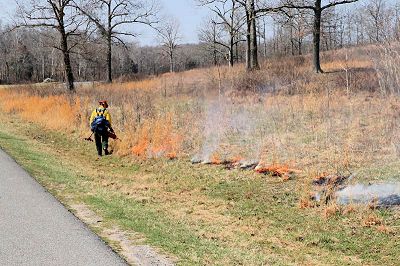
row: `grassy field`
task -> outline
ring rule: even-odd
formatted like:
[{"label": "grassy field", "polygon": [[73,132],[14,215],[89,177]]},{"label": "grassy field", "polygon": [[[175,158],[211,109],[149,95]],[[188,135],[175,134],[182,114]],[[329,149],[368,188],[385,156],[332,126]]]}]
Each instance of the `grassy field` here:
[{"label": "grassy field", "polygon": [[[238,68],[201,70],[164,76],[147,81],[79,88],[76,95],[63,95],[57,87],[25,86],[0,89],[0,107],[4,114],[0,119],[0,145],[66,205],[84,203],[105,219],[107,226],[115,224],[127,231],[139,233],[145,241],[175,258],[178,265],[397,265],[399,257],[400,213],[396,210],[381,210],[360,206],[340,206],[333,202],[316,206],[303,204],[313,190],[311,182],[316,176],[326,173],[349,175],[356,173],[356,178],[351,182],[374,182],[382,180],[398,180],[400,165],[397,148],[400,113],[398,98],[380,94],[362,86],[363,82],[370,85],[377,83],[374,76],[368,75],[371,64],[360,53],[349,62],[340,61],[344,55],[326,56],[326,68],[335,73],[320,76],[313,74],[301,59],[285,62],[286,70],[275,66],[279,63],[266,62],[262,71],[250,77]],[[99,98],[109,99],[114,120],[122,141],[112,143],[115,155],[96,160],[94,145],[81,140],[87,132],[87,116]],[[267,165],[287,165],[298,170],[290,179],[236,169],[227,169],[222,165],[194,165],[190,163],[191,156],[206,152],[210,158],[231,159],[235,157],[260,160]],[[334,71],[344,64],[366,69],[360,72],[353,71],[349,87],[343,73]],[[240,90],[244,86],[249,86],[246,91]]]}]

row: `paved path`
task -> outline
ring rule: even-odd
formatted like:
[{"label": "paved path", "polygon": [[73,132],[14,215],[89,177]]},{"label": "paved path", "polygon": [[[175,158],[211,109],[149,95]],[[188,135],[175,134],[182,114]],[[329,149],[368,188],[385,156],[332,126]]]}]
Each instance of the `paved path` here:
[{"label": "paved path", "polygon": [[51,195],[42,188],[38,183],[7,155],[0,149],[0,265],[97,265],[126,265],[124,261],[107,246],[81,222]]}]

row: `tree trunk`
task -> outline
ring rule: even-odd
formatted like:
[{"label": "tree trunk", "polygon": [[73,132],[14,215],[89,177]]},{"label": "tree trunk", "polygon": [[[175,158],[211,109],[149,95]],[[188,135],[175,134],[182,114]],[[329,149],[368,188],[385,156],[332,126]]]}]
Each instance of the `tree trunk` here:
[{"label": "tree trunk", "polygon": [[42,81],[46,78],[45,75],[46,77],[45,72],[45,58],[43,54],[42,56]]},{"label": "tree trunk", "polygon": [[264,20],[263,22],[263,35],[264,45],[264,49],[263,54],[265,59],[267,56],[267,44],[266,29],[266,24]]},{"label": "tree trunk", "polygon": [[248,10],[246,10],[247,27],[246,38],[246,67],[247,71],[250,71],[251,69],[251,37],[250,39],[251,29],[250,16]]},{"label": "tree trunk", "polygon": [[294,56],[295,54],[295,45],[294,41],[293,32],[292,22],[291,21],[290,28],[290,34],[291,50],[291,55]]},{"label": "tree trunk", "polygon": [[6,84],[10,83],[9,82],[10,76],[9,78],[10,74],[10,67],[8,62],[6,60],[5,65],[6,65],[5,80]]},{"label": "tree trunk", "polygon": [[232,33],[231,35],[230,41],[229,52],[229,65],[231,68],[234,64],[234,37]]},{"label": "tree trunk", "polygon": [[214,44],[213,51],[213,56],[214,66],[217,66],[218,64],[217,53],[217,51]]},{"label": "tree trunk", "polygon": [[[314,19],[313,40],[313,58],[314,70],[318,73],[323,73],[323,72],[320,65],[320,44],[321,24],[321,15],[322,11],[320,7],[321,6],[318,6],[314,11]],[[320,3],[318,4],[320,5],[321,1],[315,1]]]},{"label": "tree trunk", "polygon": [[112,19],[111,12],[112,14],[111,5],[111,0],[108,5],[108,19],[107,38],[107,81],[108,83],[112,83],[112,27],[111,22],[112,24]]},{"label": "tree trunk", "polygon": [[298,55],[302,55],[302,41],[299,37],[298,42]]},{"label": "tree trunk", "polygon": [[216,45],[216,26],[214,23],[213,28],[213,54],[214,66],[217,66],[218,64],[217,52]]},{"label": "tree trunk", "polygon": [[255,28],[255,19],[252,24],[253,24],[252,28],[251,41],[251,69],[254,70],[258,69],[260,68],[258,60],[258,53],[257,36]]},{"label": "tree trunk", "polygon": [[239,55],[238,42],[236,42],[235,47],[235,55],[236,63],[239,63]]},{"label": "tree trunk", "polygon": [[256,16],[254,0],[248,0],[247,5],[248,3],[249,21],[249,27],[248,27],[250,31],[250,70],[254,70],[259,69],[258,56],[257,38],[256,21]]},{"label": "tree trunk", "polygon": [[107,37],[107,81],[108,83],[112,83],[112,45],[111,34],[109,31],[109,35]]},{"label": "tree trunk", "polygon": [[174,57],[173,52],[171,49],[169,53],[170,61],[170,71],[171,73],[175,71],[174,66]]},{"label": "tree trunk", "polygon": [[68,48],[67,35],[66,35],[64,27],[59,27],[61,28],[60,32],[61,36],[61,48],[62,50],[64,63],[66,80],[67,86],[70,91],[74,91],[75,90],[74,83],[74,78],[71,65],[69,49]]},{"label": "tree trunk", "polygon": [[50,76],[53,80],[55,74],[53,73],[55,72],[54,65],[54,50],[55,50],[53,47],[51,54],[51,72]]}]

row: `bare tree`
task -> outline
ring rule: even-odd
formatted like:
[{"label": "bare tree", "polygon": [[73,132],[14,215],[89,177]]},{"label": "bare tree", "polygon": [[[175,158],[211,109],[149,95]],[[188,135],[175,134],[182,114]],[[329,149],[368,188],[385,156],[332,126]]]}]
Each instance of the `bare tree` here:
[{"label": "bare tree", "polygon": [[342,19],[340,15],[335,12],[335,9],[330,9],[325,12],[323,17],[321,19],[321,42],[322,50],[331,50],[337,48],[339,48],[340,38],[340,24],[342,23]]},{"label": "bare tree", "polygon": [[257,15],[262,11],[256,9],[255,0],[234,0],[237,2],[245,9],[246,21],[246,38],[247,42],[246,57],[246,69],[249,71],[259,69],[258,55],[257,32],[257,26],[256,21]]},{"label": "bare tree", "polygon": [[79,34],[79,30],[82,25],[82,21],[78,20],[73,8],[71,6],[72,0],[30,0],[28,3],[17,1],[18,6],[17,10],[19,17],[22,21],[18,23],[16,27],[35,27],[50,28],[56,30],[59,34],[60,40],[58,45],[54,47],[62,52],[67,83],[67,86],[70,91],[74,91],[74,77],[71,65],[70,52],[78,43],[71,45],[69,43],[70,38],[75,35]]},{"label": "bare tree", "polygon": [[356,41],[355,40],[356,45],[359,45],[364,43],[365,41],[365,29],[366,25],[365,21],[366,21],[365,17],[366,17],[365,13],[363,9],[358,9],[353,16],[354,20],[355,31],[355,35]]},{"label": "bare tree", "polygon": [[234,62],[235,56],[234,50],[238,43],[243,41],[241,38],[240,33],[243,23],[242,15],[240,11],[238,3],[234,0],[198,0],[203,5],[208,5],[210,9],[215,15],[215,19],[212,19],[211,23],[212,23],[216,26],[221,26],[228,34],[228,42],[226,43],[217,39],[214,40],[215,43],[226,48],[228,51],[228,61],[230,66],[233,66]]},{"label": "bare tree", "polygon": [[280,6],[272,6],[267,4],[266,1],[258,0],[234,0],[245,9],[246,32],[247,47],[246,52],[246,67],[248,71],[256,70],[260,68],[258,58],[258,53],[257,22],[257,18],[261,17],[269,13],[277,12],[281,11],[282,7]]},{"label": "bare tree", "polygon": [[[257,33],[257,28],[256,19],[258,14],[267,11],[265,8],[265,10],[257,9],[256,7],[255,0],[234,0],[231,2],[235,4],[237,3],[240,7],[244,9],[245,13],[246,35],[246,68],[248,71],[256,69],[259,69],[258,56],[258,49],[257,40],[258,42]],[[220,3],[225,3],[229,0],[220,0],[222,1],[214,0],[198,0],[202,5]],[[221,14],[225,17],[224,12],[218,10],[217,7],[213,10]]]},{"label": "bare tree", "polygon": [[[260,20],[261,23],[258,23],[258,28],[259,44],[260,47],[263,43],[263,52],[262,54],[264,58],[267,57],[267,23],[265,17],[262,17]],[[261,38],[264,41],[261,43]]]},{"label": "bare tree", "polygon": [[0,79],[0,84],[4,82],[4,83],[8,83],[10,79],[10,72],[9,61],[8,56],[10,52],[10,44],[9,35],[10,35],[6,30],[1,27],[0,28]]},{"label": "bare tree", "polygon": [[396,41],[400,41],[400,3],[397,3],[394,8],[394,16],[393,31],[394,37]]},{"label": "bare tree", "polygon": [[367,19],[367,23],[369,24],[368,31],[369,38],[371,42],[375,42],[377,43],[381,41],[384,37],[384,33],[385,31],[384,27],[387,26],[385,22],[388,11],[386,5],[386,0],[371,0],[365,7],[365,12]]},{"label": "bare tree", "polygon": [[320,64],[320,52],[321,34],[321,30],[322,12],[330,8],[340,5],[352,3],[359,1],[357,0],[331,0],[326,4],[322,4],[322,0],[305,0],[307,1],[302,0],[296,1],[298,0],[288,0],[280,7],[284,8],[307,9],[312,10],[314,14],[313,33],[313,58],[314,70],[318,73],[323,73]]},{"label": "bare tree", "polygon": [[140,23],[138,24],[152,25],[158,22],[156,18],[159,8],[157,4],[154,0],[149,1],[147,0],[79,0],[74,1],[74,6],[93,23],[95,24],[101,35],[106,40],[107,46],[107,81],[112,83],[112,45],[114,41],[118,42],[125,45],[125,42],[122,36],[135,37],[135,33],[123,26],[131,24]]},{"label": "bare tree", "polygon": [[290,50],[292,55],[296,54],[301,55],[303,54],[303,44],[304,40],[309,34],[309,24],[310,18],[308,10],[296,9],[290,9],[285,12],[281,12],[274,16],[273,16],[276,23],[287,32],[287,36],[286,40],[282,40],[285,42],[290,41]]},{"label": "bare tree", "polygon": [[179,30],[179,22],[175,19],[171,19],[165,23],[161,26],[157,28],[158,34],[164,53],[166,53],[169,59],[170,68],[170,72],[174,72],[175,70],[175,52],[178,47],[178,43],[181,39],[180,33]]},{"label": "bare tree", "polygon": [[224,54],[218,49],[217,44],[219,38],[220,40],[220,31],[215,22],[215,18],[209,18],[204,21],[204,22],[200,29],[198,34],[200,42],[205,44],[205,50],[212,53],[213,65],[217,66],[219,62],[219,54]]}]

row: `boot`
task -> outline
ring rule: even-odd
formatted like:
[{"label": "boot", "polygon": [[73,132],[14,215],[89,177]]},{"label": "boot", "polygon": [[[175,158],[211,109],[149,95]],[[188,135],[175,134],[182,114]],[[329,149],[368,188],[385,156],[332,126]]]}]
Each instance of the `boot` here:
[{"label": "boot", "polygon": [[104,149],[104,154],[107,155],[109,155],[110,154],[107,148]]}]

